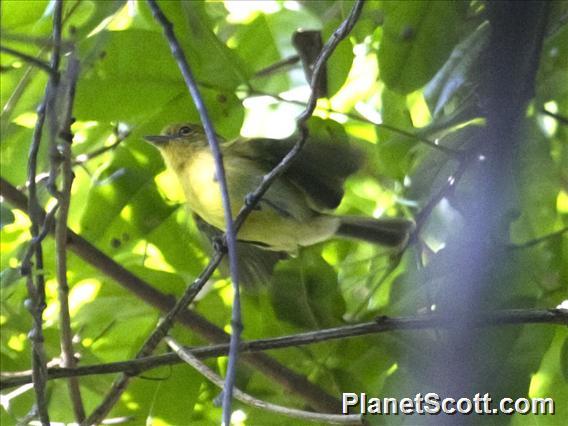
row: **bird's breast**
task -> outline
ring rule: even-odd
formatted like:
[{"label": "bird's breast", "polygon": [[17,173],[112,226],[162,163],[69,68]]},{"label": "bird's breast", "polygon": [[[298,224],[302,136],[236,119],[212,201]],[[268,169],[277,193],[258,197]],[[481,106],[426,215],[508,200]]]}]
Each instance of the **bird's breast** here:
[{"label": "bird's breast", "polygon": [[180,181],[185,194],[188,207],[214,226],[224,229],[224,218],[222,200],[218,180],[216,176],[214,160],[211,154],[207,152],[200,152],[194,154],[190,160],[186,163],[180,176]]}]

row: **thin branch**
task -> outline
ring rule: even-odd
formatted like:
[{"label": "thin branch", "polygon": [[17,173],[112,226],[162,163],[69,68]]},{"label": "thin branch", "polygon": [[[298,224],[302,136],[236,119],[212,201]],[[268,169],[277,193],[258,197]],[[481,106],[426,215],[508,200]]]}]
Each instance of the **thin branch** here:
[{"label": "thin branch", "polygon": [[36,67],[46,72],[51,76],[56,75],[56,72],[49,64],[42,60],[32,56],[16,50],[8,47],[0,45],[0,51],[4,52],[11,55],[23,60]]},{"label": "thin branch", "polygon": [[[250,194],[247,200],[247,204],[241,209],[235,221],[237,228],[241,226],[243,222],[248,215],[252,211],[273,182],[275,180],[288,169],[292,162],[300,152],[307,140],[308,134],[307,122],[315,110],[317,101],[316,94],[313,89],[304,110],[297,118],[297,126],[300,132],[299,139],[290,151],[271,172],[264,176],[260,185],[255,191]],[[324,46],[314,65],[314,70],[310,87],[318,87],[318,81],[321,77],[325,64],[341,40],[343,40],[350,32],[359,18],[363,5],[363,0],[357,0],[347,18],[331,36]]]},{"label": "thin branch", "polygon": [[518,249],[523,249],[532,247],[548,240],[559,236],[567,232],[568,232],[568,227],[564,227],[564,228],[546,235],[527,241],[523,243],[517,244],[513,244],[509,245],[509,248],[517,250]]},{"label": "thin branch", "polygon": [[[247,341],[242,342],[239,349],[242,354],[271,350],[290,348],[355,337],[395,331],[420,331],[426,329],[448,329],[454,327],[455,318],[442,315],[427,314],[429,315],[401,317],[394,318],[382,317],[374,321],[285,336]],[[146,357],[127,361],[85,366],[81,366],[74,369],[55,367],[48,369],[48,376],[50,380],[74,376],[82,376],[106,374],[121,372],[134,376],[151,369],[166,365],[178,364],[182,362],[176,354],[171,353]],[[527,309],[514,309],[497,311],[479,316],[473,326],[478,327],[495,327],[509,325],[548,324],[555,325],[568,325],[568,311],[564,309],[551,309],[545,310]],[[200,359],[205,359],[228,355],[229,345],[225,343],[221,344],[198,347],[186,348],[185,351]],[[31,374],[28,370],[22,372],[2,373],[0,381],[0,390],[31,383]]]},{"label": "thin branch", "polygon": [[[270,403],[256,398],[246,393],[235,387],[233,390],[234,397],[238,400],[250,406],[272,413],[303,420],[325,422],[325,424],[362,424],[362,420],[360,415],[344,415],[315,413],[286,407]],[[166,336],[165,340],[169,347],[176,353],[179,358],[192,367],[216,386],[223,389],[224,385],[223,379],[195,356],[187,349],[183,347],[174,339]]]},{"label": "thin branch", "polygon": [[[38,414],[42,425],[49,425],[46,390],[47,369],[43,343],[44,339],[42,326],[43,320],[43,312],[46,306],[45,291],[45,280],[43,274],[43,254],[40,237],[40,223],[43,218],[41,214],[41,207],[38,200],[35,180],[37,172],[37,161],[47,106],[52,103],[55,96],[55,87],[58,81],[58,72],[60,57],[60,51],[62,8],[62,1],[58,0],[55,4],[53,15],[53,45],[50,67],[52,71],[46,87],[44,98],[38,108],[37,120],[32,140],[28,162],[29,202],[28,207],[31,223],[32,244],[34,244],[35,274],[29,264],[22,264],[22,271],[27,273],[28,292],[31,300],[28,305],[33,321],[33,326],[29,335],[32,345],[32,366]],[[44,223],[45,230],[48,223]]]},{"label": "thin branch", "polygon": [[568,125],[568,118],[564,116],[557,113],[555,113],[546,109],[547,108],[542,107],[540,110],[541,114],[547,115],[553,118],[563,125]]},{"label": "thin branch", "polygon": [[459,163],[457,169],[449,176],[444,184],[434,196],[427,203],[416,216],[416,227],[408,243],[409,245],[416,239],[435,207],[439,204],[441,200],[447,197],[452,193],[474,159],[478,158],[477,150],[472,150],[459,158]]},{"label": "thin branch", "polygon": [[[38,218],[38,221],[43,223],[41,229],[37,235],[31,239],[27,249],[22,258],[20,269],[20,273],[24,276],[33,274],[32,259],[36,254],[38,250],[41,250],[41,244],[50,232],[52,232],[56,213],[59,207],[57,202],[45,215],[42,210]],[[43,268],[37,268],[41,270]],[[34,189],[35,191],[35,184]]]},{"label": "thin branch", "polygon": [[114,128],[114,141],[109,145],[99,148],[87,153],[78,155],[72,162],[73,165],[82,165],[94,158],[95,158],[103,154],[116,148],[130,135],[130,131],[123,131],[119,130],[118,125]]},{"label": "thin branch", "polygon": [[[62,187],[58,198],[59,210],[55,228],[56,272],[58,284],[58,293],[60,305],[59,316],[61,332],[60,340],[61,350],[61,367],[76,368],[76,361],[73,346],[73,335],[69,310],[69,287],[67,277],[67,242],[68,238],[67,225],[70,205],[72,184],[74,177],[71,160],[71,147],[73,136],[71,129],[73,121],[72,113],[76,86],[79,73],[79,62],[72,53],[69,58],[66,79],[66,85],[67,89],[65,110],[61,122],[60,137],[62,141],[60,145],[62,162],[61,167]],[[81,396],[78,378],[71,378],[68,383],[70,397],[77,422],[81,422],[85,417],[85,412]]]},{"label": "thin branch", "polygon": [[[327,61],[339,43],[349,34],[359,18],[363,6],[364,0],[357,0],[349,15],[335,31],[323,47],[314,65],[312,77],[310,82],[311,94],[305,109],[297,118],[297,126],[300,133],[299,138],[294,146],[279,163],[268,174],[263,176],[261,183],[252,193],[247,196],[247,201],[238,214],[235,223],[236,230],[240,228],[246,218],[255,207],[275,180],[288,169],[303,147],[307,140],[309,132],[306,121],[313,115],[317,101],[317,92],[315,88],[319,87],[319,81],[323,75]],[[233,378],[229,376],[230,369],[228,369],[226,386],[223,397],[223,405],[224,423],[228,425],[230,421],[230,395],[226,392],[231,390]],[[236,358],[238,341],[234,341],[233,352]],[[231,356],[229,356],[229,368],[231,365]]]},{"label": "thin branch", "polygon": [[[68,239],[67,248],[84,261],[149,305],[165,313],[169,312],[174,308],[175,302],[174,298],[159,291],[117,263],[79,235],[68,229]],[[341,407],[341,402],[318,386],[312,383],[303,376],[294,372],[265,354],[259,353],[244,356],[243,360],[269,378],[277,382],[287,391],[298,395],[304,398],[311,407],[323,412],[331,412]],[[228,342],[229,336],[224,331],[197,313],[184,309],[180,313],[176,320],[183,326],[195,332],[202,337],[214,343]],[[4,179],[0,177],[0,194],[8,202],[26,213],[28,202],[26,196]],[[205,280],[200,279],[195,282],[197,292]],[[45,216],[44,212],[40,211],[41,218]]]},{"label": "thin branch", "polygon": [[[415,140],[441,152],[449,156],[454,157],[460,155],[460,151],[449,148],[439,144],[422,135],[401,129],[395,126],[384,123],[376,123],[364,117],[357,113],[337,111],[329,107],[320,107],[319,108],[328,113],[333,113],[340,114],[348,118],[353,120],[370,124],[375,126],[409,138]],[[307,103],[299,100],[287,99],[278,94],[274,94],[250,88],[246,93],[249,94],[245,97],[263,96],[267,96],[279,101],[301,106],[305,107]],[[213,87],[210,84],[200,83],[206,87]]]},{"label": "thin branch", "polygon": [[289,57],[276,62],[256,72],[253,76],[253,78],[265,77],[283,71],[283,69],[287,68],[300,62],[300,58],[297,54]]},{"label": "thin branch", "polygon": [[[156,328],[144,343],[135,358],[141,358],[151,354],[173,325],[175,320],[186,308],[199,292],[211,276],[222,259],[222,255],[216,252],[207,266],[201,274],[186,290],[181,298],[177,301],[173,307],[169,304],[169,310],[167,314],[160,322]],[[91,425],[100,423],[105,416],[109,413],[129,384],[130,376],[124,374],[116,380],[101,403],[81,425]]]},{"label": "thin branch", "polygon": [[241,315],[236,233],[236,228],[233,219],[225,170],[219,145],[213,125],[193,73],[182,48],[173,31],[173,25],[162,12],[155,0],[147,0],[154,18],[162,28],[171,50],[173,56],[177,63],[200,117],[215,164],[215,172],[220,190],[225,222],[225,235],[228,252],[231,279],[233,287],[233,300],[231,322],[231,345],[232,349],[229,358],[226,376],[226,383],[223,393],[223,416],[225,424],[229,426],[231,414],[231,402],[232,390],[236,374],[236,367],[240,337],[243,328],[242,324]]},{"label": "thin branch", "polygon": [[[32,66],[28,66],[19,82],[2,109],[0,116],[2,122],[2,126],[6,126],[10,121],[11,113],[20,99],[27,85],[31,80],[32,74],[37,68]],[[16,42],[23,42],[28,46],[31,44],[36,44],[41,46],[39,53],[35,56],[39,57],[51,46],[53,46],[53,40],[44,37],[40,38],[35,38],[27,35],[25,36],[22,35],[8,34],[5,31],[1,33],[4,40],[10,40]],[[72,16],[76,11],[81,1],[77,0],[68,10],[67,14],[62,18],[62,25],[64,25]],[[66,41],[60,40],[60,44],[61,48],[66,49],[70,46]]]}]

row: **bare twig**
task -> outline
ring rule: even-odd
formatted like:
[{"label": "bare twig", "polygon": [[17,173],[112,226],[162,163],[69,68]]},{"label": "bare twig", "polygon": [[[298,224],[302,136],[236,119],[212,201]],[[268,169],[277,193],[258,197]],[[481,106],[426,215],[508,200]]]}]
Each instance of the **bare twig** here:
[{"label": "bare twig", "polygon": [[523,243],[517,244],[513,244],[509,245],[509,248],[514,249],[523,249],[532,247],[548,240],[559,236],[563,234],[568,232],[568,227],[564,227],[564,228],[546,235],[527,241]]},{"label": "bare twig", "polygon": [[[352,9],[349,15],[334,32],[324,46],[314,65],[312,78],[310,82],[310,86],[312,90],[305,109],[297,118],[297,125],[300,133],[299,140],[285,157],[267,175],[263,176],[261,184],[247,198],[247,202],[241,209],[235,220],[235,225],[238,230],[244,221],[272,184],[281,174],[285,172],[300,152],[307,140],[309,131],[308,132],[307,121],[312,115],[315,109],[317,101],[317,92],[315,88],[319,87],[319,81],[322,77],[327,61],[337,46],[351,31],[359,17],[363,6],[363,0],[357,0]],[[224,408],[229,407],[229,414],[224,409],[224,422],[228,425],[230,421],[230,395],[224,394],[223,404]],[[231,363],[231,357],[229,357],[229,366]],[[224,391],[230,390],[230,385]]]},{"label": "bare twig", "polygon": [[[67,223],[69,212],[71,196],[71,189],[74,176],[72,168],[71,157],[72,132],[71,127],[73,121],[72,112],[75,94],[75,89],[79,73],[79,63],[73,54],[69,57],[66,79],[67,94],[64,115],[61,120],[62,124],[59,134],[62,141],[60,148],[62,161],[61,168],[61,189],[59,193],[58,203],[60,207],[55,227],[56,261],[56,271],[58,283],[58,291],[60,306],[60,316],[59,314],[61,332],[60,341],[62,354],[61,359],[61,367],[76,368],[76,363],[73,346],[73,335],[69,310],[69,303],[68,299],[69,289],[67,278]],[[81,396],[79,382],[76,377],[70,379],[68,383],[70,397],[77,422],[81,422],[85,417],[85,412]]]},{"label": "bare twig", "polygon": [[[175,320],[195,297],[213,273],[220,262],[222,258],[221,254],[215,253],[206,268],[201,274],[186,290],[183,296],[177,301],[173,307],[168,302],[168,313],[160,322],[156,328],[144,343],[135,358],[140,358],[150,355],[167,333],[169,329],[173,326]],[[130,376],[124,374],[116,380],[101,403],[93,412],[82,424],[87,425],[91,425],[99,423],[108,413],[116,403],[121,395],[126,389],[130,380]]]},{"label": "bare twig", "polygon": [[[337,340],[385,332],[402,331],[418,331],[431,328],[446,329],[453,327],[455,322],[453,317],[441,315],[428,314],[419,316],[393,318],[383,317],[375,321],[285,336],[247,341],[242,342],[239,349],[242,354],[278,349],[282,349],[314,344],[332,340]],[[160,366],[176,364],[181,362],[178,355],[171,353],[147,357],[126,361],[95,365],[81,366],[74,369],[55,367],[48,369],[48,376],[50,380],[74,376],[81,376],[105,374],[123,372],[132,376]],[[568,325],[568,311],[560,309],[537,310],[533,309],[513,309],[497,311],[487,314],[479,315],[474,326],[479,327],[495,327],[508,325],[547,324]],[[229,345],[225,343],[200,347],[185,348],[185,351],[200,359],[223,356],[228,355]],[[21,372],[2,373],[0,381],[0,389],[5,389],[26,384],[32,382],[30,370]]]},{"label": "bare twig", "polygon": [[[206,134],[214,155],[217,160],[216,154],[220,154],[216,145],[216,137],[189,67],[177,40],[172,30],[172,25],[166,18],[153,0],[148,0],[149,4],[155,17],[159,21],[163,28],[171,48],[202,118]],[[264,176],[261,185],[251,195],[247,204],[241,210],[235,222],[236,230],[242,224],[244,220],[268,189],[272,182],[286,170],[304,145],[308,135],[306,123],[315,109],[317,99],[313,91],[305,110],[297,119],[300,135],[300,139],[294,147],[274,169],[268,175]],[[235,372],[234,367],[236,360],[238,346],[238,335],[241,330],[238,285],[235,274],[236,268],[231,263],[231,275],[236,288],[233,304],[233,314],[231,323],[233,328],[232,341],[233,350],[229,357],[229,367],[227,371],[227,384],[223,397],[223,417],[226,424],[230,421],[231,390]],[[353,8],[350,15],[334,33],[324,47],[314,67],[314,73],[310,86],[316,87],[324,66],[329,57],[339,42],[346,37],[356,23],[362,9],[363,1],[358,0]],[[197,294],[204,281],[198,279],[186,292],[176,305],[180,309],[172,310],[146,342],[143,348],[138,355],[144,356],[150,353],[172,324],[175,317],[187,304],[183,304],[190,294]],[[128,384],[128,377],[122,376],[113,386],[101,404],[85,423],[90,424],[103,418],[115,403]],[[209,276],[215,269],[224,254],[217,252],[206,269],[206,273],[201,276]],[[230,215],[226,214],[227,228],[227,242],[231,253],[231,241],[235,236]],[[217,171],[220,181],[224,183],[224,172],[222,168],[222,161],[216,161]],[[226,192],[223,196],[224,209],[227,214],[228,200]],[[236,264],[236,257],[229,255],[230,259]]]},{"label": "bare twig", "polygon": [[[43,274],[43,254],[40,236],[40,224],[43,219],[39,203],[35,181],[37,172],[37,160],[47,106],[52,103],[55,96],[55,87],[58,81],[58,73],[60,54],[62,4],[60,0],[55,3],[53,15],[53,46],[50,67],[52,71],[46,87],[44,98],[38,109],[38,116],[30,149],[28,165],[29,198],[28,207],[31,223],[32,244],[34,244],[35,269],[36,273],[33,272],[30,263],[22,264],[22,271],[27,273],[27,279],[30,302],[28,306],[33,319],[33,327],[29,335],[32,345],[32,366],[38,414],[42,425],[50,425],[47,407],[46,387],[47,371],[43,342],[42,318],[46,303],[45,298],[45,280]],[[47,223],[44,223],[44,230],[47,229]]]},{"label": "bare twig", "polygon": [[[316,107],[317,99],[316,94],[313,89],[304,110],[297,118],[297,126],[300,133],[299,140],[290,151],[272,171],[263,177],[261,184],[248,198],[247,203],[240,211],[235,221],[237,228],[241,226],[243,222],[269,188],[273,181],[286,171],[296,157],[300,152],[307,140],[308,134],[307,121],[312,115]],[[331,36],[324,46],[314,65],[314,70],[310,87],[317,87],[326,63],[340,41],[344,39],[350,32],[359,18],[363,5],[363,0],[357,0],[347,18]]]},{"label": "bare twig", "polygon": [[9,47],[0,45],[0,51],[4,52],[23,60],[36,67],[46,72],[50,75],[56,74],[53,68],[47,63],[42,60]]},{"label": "bare twig", "polygon": [[[350,119],[361,122],[371,124],[375,126],[420,142],[449,156],[457,156],[461,152],[439,144],[420,134],[409,131],[384,123],[376,123],[366,118],[355,112],[344,112],[335,110],[329,107],[318,107],[328,113],[333,113],[340,114]],[[307,103],[299,100],[287,99],[281,95],[265,92],[255,89],[250,88],[245,92],[249,95],[246,97],[262,96],[266,96],[282,102],[305,107]],[[200,83],[207,87],[212,87],[210,84]]]},{"label": "bare twig", "polygon": [[258,71],[254,74],[253,78],[265,77],[275,73],[281,72],[282,70],[287,68],[298,63],[300,59],[299,55],[293,55],[289,57],[276,62]]},{"label": "bare twig", "polygon": [[[114,261],[83,238],[68,228],[68,241],[67,248],[88,264],[97,269],[140,299],[164,313],[170,312],[174,307],[175,299],[159,291]],[[331,412],[340,407],[341,402],[316,385],[312,383],[303,376],[294,372],[265,354],[258,353],[243,356],[243,360],[263,374],[278,383],[289,392],[296,394],[304,398],[311,407],[323,412]],[[219,343],[228,341],[229,337],[224,331],[198,314],[188,310],[182,310],[176,318],[179,323],[211,342]],[[12,185],[0,177],[0,193],[7,202],[24,211],[27,209],[27,198]],[[196,280],[197,292],[205,281]],[[42,217],[46,214],[42,212]]]},{"label": "bare twig", "polygon": [[94,158],[114,149],[126,139],[129,135],[131,131],[120,131],[118,124],[114,130],[114,141],[110,144],[94,150],[90,152],[83,154],[78,155],[72,163],[74,165],[82,165]]},{"label": "bare twig", "polygon": [[[289,417],[303,420],[325,422],[325,424],[362,424],[362,420],[360,415],[344,415],[315,413],[286,407],[270,403],[256,398],[246,393],[235,387],[233,391],[234,397],[238,400],[248,405],[273,413]],[[224,383],[223,379],[195,356],[187,349],[183,347],[174,339],[166,336],[165,340],[168,345],[177,355],[181,359],[192,367],[214,384],[220,388],[224,388]]]},{"label": "bare twig", "polygon": [[439,204],[441,200],[449,196],[454,190],[469,166],[474,159],[478,158],[477,150],[472,150],[465,155],[461,156],[458,160],[459,162],[457,168],[447,179],[437,193],[433,195],[427,203],[416,216],[416,227],[410,239],[409,243],[416,239],[435,207]]},{"label": "bare twig", "polygon": [[230,424],[231,408],[231,399],[232,389],[235,378],[238,353],[238,347],[242,330],[240,296],[238,276],[238,269],[236,229],[233,219],[226,176],[221,152],[215,131],[204,101],[192,71],[181,46],[175,35],[172,24],[163,13],[155,0],[147,0],[154,18],[161,26],[190,94],[199,114],[215,163],[215,171],[221,194],[225,223],[225,235],[229,258],[230,274],[233,287],[233,301],[231,321],[231,344],[232,348],[229,358],[226,376],[226,385],[223,391],[223,417],[226,425]]},{"label": "bare twig", "polygon": [[553,118],[563,125],[568,125],[568,118],[564,116],[557,113],[555,113],[546,109],[547,108],[542,107],[540,110],[541,114],[547,115]]}]

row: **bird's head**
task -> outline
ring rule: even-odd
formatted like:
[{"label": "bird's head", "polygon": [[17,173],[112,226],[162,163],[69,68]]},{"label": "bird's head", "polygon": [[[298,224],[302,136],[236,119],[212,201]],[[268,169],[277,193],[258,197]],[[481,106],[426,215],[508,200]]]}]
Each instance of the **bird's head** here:
[{"label": "bird's head", "polygon": [[163,129],[160,135],[146,136],[143,138],[157,147],[160,151],[165,159],[175,170],[179,167],[198,150],[207,147],[207,141],[205,133],[201,125],[189,123],[178,123],[169,125]]},{"label": "bird's head", "polygon": [[144,138],[158,147],[162,149],[168,145],[183,144],[189,144],[206,141],[206,137],[203,129],[199,124],[185,123],[174,124],[169,125],[163,129],[160,135],[150,136],[145,136]]}]

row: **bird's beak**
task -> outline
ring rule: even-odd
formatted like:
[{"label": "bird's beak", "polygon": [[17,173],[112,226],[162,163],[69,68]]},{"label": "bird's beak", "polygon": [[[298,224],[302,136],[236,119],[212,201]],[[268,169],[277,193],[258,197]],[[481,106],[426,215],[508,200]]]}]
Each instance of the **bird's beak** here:
[{"label": "bird's beak", "polygon": [[152,135],[150,136],[144,136],[144,139],[149,142],[155,145],[159,146],[164,144],[168,142],[173,139],[172,136],[166,135]]}]

